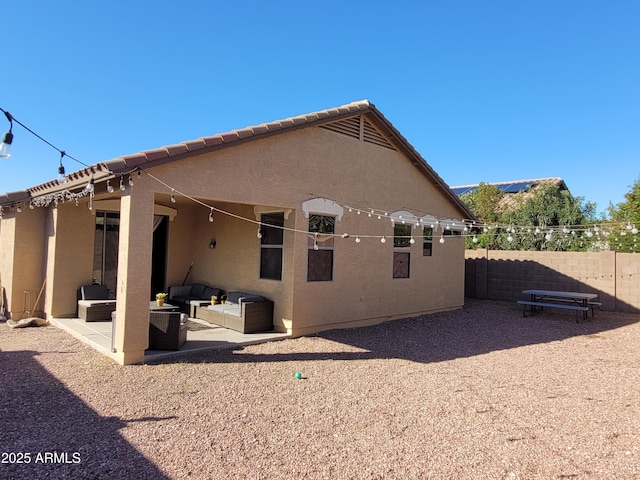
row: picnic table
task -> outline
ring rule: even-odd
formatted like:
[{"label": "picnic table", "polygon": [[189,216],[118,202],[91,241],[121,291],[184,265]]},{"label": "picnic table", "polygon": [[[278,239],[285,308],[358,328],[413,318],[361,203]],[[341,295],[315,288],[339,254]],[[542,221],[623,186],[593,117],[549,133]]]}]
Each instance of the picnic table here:
[{"label": "picnic table", "polygon": [[566,309],[578,311],[582,311],[584,320],[588,320],[588,313],[591,308],[592,318],[594,314],[593,306],[598,305],[602,304],[596,301],[598,294],[563,291],[542,290],[536,289],[529,289],[522,292],[523,294],[530,295],[530,300],[518,300],[517,303],[523,306],[523,314],[526,318],[527,307],[530,307],[530,311],[532,315],[545,307],[554,308]]}]

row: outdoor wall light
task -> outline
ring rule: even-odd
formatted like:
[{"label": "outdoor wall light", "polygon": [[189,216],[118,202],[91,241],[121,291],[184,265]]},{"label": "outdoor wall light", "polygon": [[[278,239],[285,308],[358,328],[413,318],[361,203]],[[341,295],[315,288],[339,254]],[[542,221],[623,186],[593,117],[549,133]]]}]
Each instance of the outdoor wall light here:
[{"label": "outdoor wall light", "polygon": [[209,249],[215,249],[217,244],[216,240],[212,238],[209,244]]}]

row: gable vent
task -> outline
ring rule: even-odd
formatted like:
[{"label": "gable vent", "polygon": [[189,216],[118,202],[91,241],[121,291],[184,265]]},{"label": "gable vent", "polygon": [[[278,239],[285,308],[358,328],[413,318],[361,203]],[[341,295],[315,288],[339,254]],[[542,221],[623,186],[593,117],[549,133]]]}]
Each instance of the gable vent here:
[{"label": "gable vent", "polygon": [[394,150],[396,149],[376,128],[365,119],[364,118],[363,141],[387,148]]},{"label": "gable vent", "polygon": [[360,138],[360,117],[353,117],[348,119],[323,125],[320,127],[331,131],[343,134],[359,140]]},{"label": "gable vent", "polygon": [[354,117],[343,120],[319,126],[322,128],[351,137],[352,138],[394,150],[397,150],[370,122],[363,118],[362,139],[361,136],[361,117]]}]

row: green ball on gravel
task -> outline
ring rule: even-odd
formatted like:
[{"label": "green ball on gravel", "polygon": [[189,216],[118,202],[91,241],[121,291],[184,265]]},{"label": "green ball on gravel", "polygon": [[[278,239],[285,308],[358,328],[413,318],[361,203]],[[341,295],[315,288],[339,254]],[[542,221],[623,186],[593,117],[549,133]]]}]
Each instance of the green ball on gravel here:
[{"label": "green ball on gravel", "polygon": [[302,373],[298,372],[296,372],[295,375],[294,375],[296,379],[302,379],[303,377]]}]

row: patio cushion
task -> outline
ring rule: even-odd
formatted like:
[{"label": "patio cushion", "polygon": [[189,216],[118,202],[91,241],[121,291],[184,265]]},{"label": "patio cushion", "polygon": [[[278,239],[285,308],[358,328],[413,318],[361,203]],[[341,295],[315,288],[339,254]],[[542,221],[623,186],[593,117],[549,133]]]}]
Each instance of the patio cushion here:
[{"label": "patio cushion", "polygon": [[236,317],[241,317],[242,311],[241,305],[237,305],[231,304],[233,305],[227,305],[223,312],[226,315],[232,315]]},{"label": "patio cushion", "polygon": [[237,304],[239,303],[239,299],[243,296],[243,292],[239,292],[235,291],[237,292],[229,292],[227,295],[226,303],[230,303]]},{"label": "patio cushion", "polygon": [[242,298],[241,296],[242,302],[261,302],[266,301],[265,297],[259,295],[249,294],[243,294]]},{"label": "patio cushion", "polygon": [[81,300],[104,300],[108,299],[108,287],[105,285],[86,285],[81,287]]},{"label": "patio cushion", "polygon": [[202,298],[204,291],[207,287],[205,285],[196,283],[191,286],[190,296],[193,296],[195,300],[195,298]]}]

